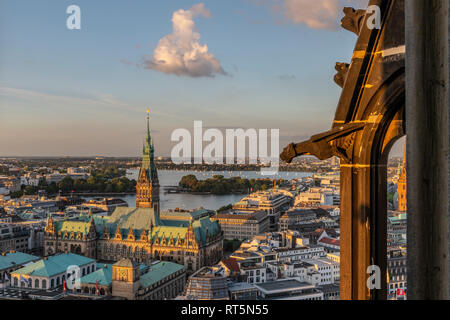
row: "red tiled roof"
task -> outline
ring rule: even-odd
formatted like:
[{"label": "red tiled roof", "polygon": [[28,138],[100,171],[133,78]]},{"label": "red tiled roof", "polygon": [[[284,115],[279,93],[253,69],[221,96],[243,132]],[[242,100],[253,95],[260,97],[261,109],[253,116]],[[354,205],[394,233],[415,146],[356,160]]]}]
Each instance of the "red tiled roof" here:
[{"label": "red tiled roof", "polygon": [[223,260],[222,259],[222,263],[230,270],[234,272],[236,272],[240,273],[240,270],[239,265],[236,260],[235,258],[228,258]]},{"label": "red tiled roof", "polygon": [[317,242],[320,242],[326,244],[337,246],[340,246],[340,240],[336,239],[329,238],[325,237],[322,238],[322,239]]},{"label": "red tiled roof", "polygon": [[324,231],[326,231],[324,229],[320,228],[317,229],[313,232],[315,233],[319,233],[320,234]]}]

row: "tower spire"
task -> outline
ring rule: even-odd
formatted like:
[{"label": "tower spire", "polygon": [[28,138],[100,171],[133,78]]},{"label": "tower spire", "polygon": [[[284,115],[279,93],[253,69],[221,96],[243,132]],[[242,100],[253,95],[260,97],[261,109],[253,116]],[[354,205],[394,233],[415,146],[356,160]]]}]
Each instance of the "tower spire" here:
[{"label": "tower spire", "polygon": [[142,163],[136,187],[136,206],[142,208],[153,208],[159,215],[159,184],[157,172],[154,162],[154,147],[151,139],[149,122],[150,112],[147,108],[147,129],[146,136],[143,148]]},{"label": "tower spire", "polygon": [[150,127],[149,127],[150,111],[151,110],[147,109],[147,145],[150,146],[151,144]]}]

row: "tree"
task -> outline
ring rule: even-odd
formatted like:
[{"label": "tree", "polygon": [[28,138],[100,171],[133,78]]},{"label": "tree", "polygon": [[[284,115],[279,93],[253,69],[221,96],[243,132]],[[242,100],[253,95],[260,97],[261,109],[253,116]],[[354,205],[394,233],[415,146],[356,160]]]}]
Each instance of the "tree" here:
[{"label": "tree", "polygon": [[73,188],[76,191],[83,191],[87,190],[88,186],[86,180],[82,179],[77,179],[74,181]]},{"label": "tree", "polygon": [[57,184],[58,188],[64,192],[69,192],[73,190],[74,182],[74,180],[69,176],[67,176]]},{"label": "tree", "polygon": [[189,189],[193,189],[198,182],[198,181],[195,175],[186,175],[188,176],[183,176],[179,183],[179,186],[185,188]]},{"label": "tree", "polygon": [[37,188],[33,186],[29,185],[24,188],[23,193],[26,195],[33,195],[37,193]]}]

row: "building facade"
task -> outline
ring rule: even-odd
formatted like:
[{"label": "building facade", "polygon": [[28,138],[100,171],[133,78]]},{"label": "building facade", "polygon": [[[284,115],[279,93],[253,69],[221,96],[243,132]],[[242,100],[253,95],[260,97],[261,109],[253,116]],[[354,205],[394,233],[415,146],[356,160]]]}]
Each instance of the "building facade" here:
[{"label": "building facade", "polygon": [[405,147],[401,172],[397,185],[398,201],[398,211],[405,212],[407,211],[407,186],[406,159],[406,144],[405,142]]},{"label": "building facade", "polygon": [[253,193],[243,198],[238,202],[233,205],[233,209],[244,212],[256,212],[261,211],[266,212],[269,218],[269,231],[277,231],[279,219],[282,213],[288,210],[293,201],[293,195],[282,190],[272,190],[270,191],[264,191]]},{"label": "building facade", "polygon": [[208,267],[204,267],[196,272],[189,278],[188,283],[186,287],[185,294],[184,298],[188,300],[229,300],[227,277],[225,276],[216,269]]},{"label": "building facade", "polygon": [[157,262],[149,266],[143,266],[133,262],[129,259],[124,258],[120,261],[112,265],[112,296],[124,298],[128,300],[155,300],[172,299],[176,297],[179,293],[183,292],[186,280],[186,267],[170,262]]},{"label": "building facade", "polygon": [[0,252],[8,252],[12,250],[17,251],[24,252],[28,252],[28,243],[30,232],[27,227],[15,224],[7,223],[0,223]]},{"label": "building facade", "polygon": [[222,214],[218,214],[211,218],[213,221],[217,221],[219,223],[224,234],[224,239],[231,240],[236,240],[234,239],[243,240],[250,239],[257,235],[267,232],[269,229],[269,219],[268,215],[264,212],[257,212],[253,213],[244,213]]},{"label": "building facade", "polygon": [[42,259],[36,262],[14,271],[11,274],[11,285],[15,287],[20,287],[38,289],[52,289],[63,286],[64,281],[68,280],[79,272],[78,276],[81,277],[93,272],[96,270],[96,265],[95,260],[79,255],[69,253],[65,253]]}]

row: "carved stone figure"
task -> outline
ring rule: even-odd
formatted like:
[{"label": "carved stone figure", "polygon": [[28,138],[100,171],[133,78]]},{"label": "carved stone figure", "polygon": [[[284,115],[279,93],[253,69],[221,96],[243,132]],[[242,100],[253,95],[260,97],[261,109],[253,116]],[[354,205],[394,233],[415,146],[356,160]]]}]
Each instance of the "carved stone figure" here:
[{"label": "carved stone figure", "polygon": [[361,28],[362,22],[363,24],[365,13],[366,15],[366,10],[356,10],[353,8],[349,7],[345,7],[343,11],[344,11],[345,15],[342,19],[341,22],[341,26],[345,29],[354,33],[357,35],[359,35]]}]

